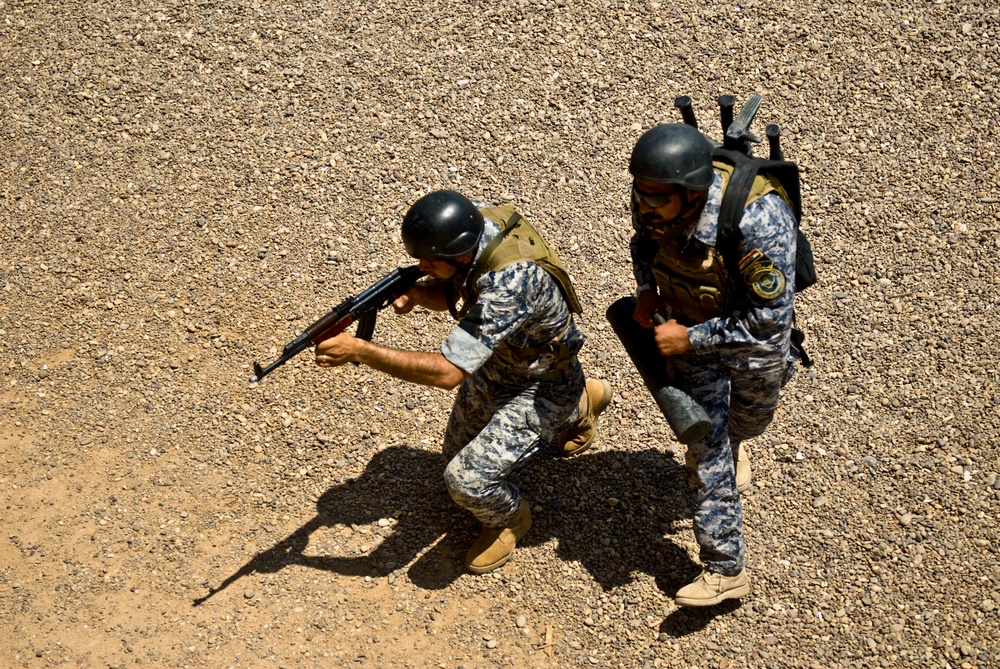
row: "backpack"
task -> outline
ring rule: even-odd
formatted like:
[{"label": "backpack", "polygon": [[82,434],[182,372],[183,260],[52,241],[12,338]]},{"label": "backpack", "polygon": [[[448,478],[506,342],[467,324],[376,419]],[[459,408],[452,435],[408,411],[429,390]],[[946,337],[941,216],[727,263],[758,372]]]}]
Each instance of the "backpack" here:
[{"label": "backpack", "polygon": [[[799,225],[801,218],[801,192],[798,166],[793,162],[784,160],[779,143],[780,132],[777,125],[768,125],[766,131],[770,152],[769,159],[753,157],[751,143],[759,143],[760,139],[749,133],[749,127],[759,109],[762,97],[754,92],[734,120],[732,114],[734,96],[720,96],[719,100],[724,138],[723,145],[713,150],[713,160],[731,165],[732,169],[724,194],[720,212],[716,246],[722,255],[730,276],[728,311],[734,320],[744,314],[747,307],[747,289],[738,272],[734,271],[739,265],[739,223],[752,192],[758,197],[769,190],[777,190],[792,209],[795,217],[797,244],[795,267],[795,293],[801,292],[818,282],[810,243]],[[790,341],[804,367],[810,367],[813,363],[803,347],[805,334],[794,326],[794,319]],[[696,126],[689,96],[684,96],[674,101],[687,124]]]},{"label": "backpack", "polygon": [[800,292],[815,284],[817,279],[811,245],[799,225],[801,218],[801,202],[798,166],[790,161],[756,158],[738,151],[718,147],[713,152],[713,160],[733,165],[733,171],[726,189],[720,211],[718,236],[720,252],[738,253],[739,231],[738,224],[749,199],[752,190],[762,177],[775,181],[780,185],[780,193],[792,209],[795,216],[797,244],[795,268],[795,293]]}]

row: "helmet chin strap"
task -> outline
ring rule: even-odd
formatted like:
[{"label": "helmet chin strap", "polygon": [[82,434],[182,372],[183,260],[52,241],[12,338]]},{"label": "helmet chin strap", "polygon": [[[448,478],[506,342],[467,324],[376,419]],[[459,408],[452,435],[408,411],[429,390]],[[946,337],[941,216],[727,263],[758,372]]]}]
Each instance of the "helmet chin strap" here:
[{"label": "helmet chin strap", "polygon": [[[674,221],[684,221],[695,216],[700,210],[704,203],[704,199],[702,195],[705,191],[693,191],[689,189],[684,189],[683,194],[683,206],[677,217],[675,217]],[[690,196],[695,193],[695,198]]]}]

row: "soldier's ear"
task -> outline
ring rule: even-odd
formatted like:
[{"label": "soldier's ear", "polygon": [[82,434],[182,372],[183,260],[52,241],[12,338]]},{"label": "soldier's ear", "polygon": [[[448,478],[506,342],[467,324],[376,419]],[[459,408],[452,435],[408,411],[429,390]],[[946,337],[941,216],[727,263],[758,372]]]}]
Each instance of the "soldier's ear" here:
[{"label": "soldier's ear", "polygon": [[688,200],[699,209],[706,203],[708,191],[706,190],[701,190],[693,191],[689,190]]}]

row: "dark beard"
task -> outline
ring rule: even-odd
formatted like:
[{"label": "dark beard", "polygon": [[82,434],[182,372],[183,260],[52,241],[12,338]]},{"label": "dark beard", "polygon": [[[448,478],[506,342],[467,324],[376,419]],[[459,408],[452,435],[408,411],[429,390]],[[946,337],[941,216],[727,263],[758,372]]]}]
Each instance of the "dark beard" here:
[{"label": "dark beard", "polygon": [[639,221],[645,233],[654,240],[659,240],[684,227],[684,223],[676,218],[668,221],[655,214],[638,215]]}]

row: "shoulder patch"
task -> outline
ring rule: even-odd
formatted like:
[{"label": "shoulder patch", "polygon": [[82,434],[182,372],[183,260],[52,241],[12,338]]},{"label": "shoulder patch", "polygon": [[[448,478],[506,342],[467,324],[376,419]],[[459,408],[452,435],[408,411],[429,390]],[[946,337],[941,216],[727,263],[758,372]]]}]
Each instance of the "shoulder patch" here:
[{"label": "shoulder patch", "polygon": [[757,297],[766,300],[772,300],[783,294],[786,286],[786,279],[781,270],[775,267],[773,261],[766,256],[760,249],[754,249],[740,260],[739,269],[743,276],[745,283]]}]

